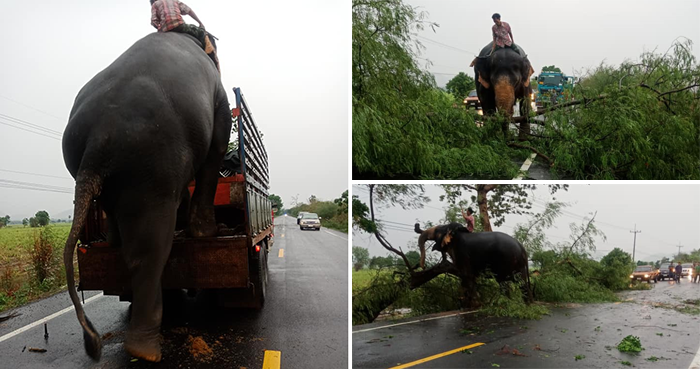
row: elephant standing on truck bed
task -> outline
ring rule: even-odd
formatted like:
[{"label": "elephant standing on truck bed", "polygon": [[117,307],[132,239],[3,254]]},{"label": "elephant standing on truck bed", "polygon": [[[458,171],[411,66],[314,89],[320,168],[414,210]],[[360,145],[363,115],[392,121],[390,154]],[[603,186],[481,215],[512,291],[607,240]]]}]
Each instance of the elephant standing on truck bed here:
[{"label": "elephant standing on truck bed", "polygon": [[[150,361],[158,361],[162,358],[159,337],[162,314],[161,276],[170,252],[179,208],[182,214],[189,214],[189,233],[194,237],[215,236],[217,231],[213,205],[219,167],[227,147],[232,123],[228,100],[216,67],[192,37],[181,33],[152,33],[138,41],[114,62],[85,85],[76,98],[63,138],[63,153],[67,169],[76,180],[73,224],[66,243],[64,256],[69,292],[84,333],[86,351],[94,360],[99,360],[101,353],[101,338],[86,316],[76,294],[73,273],[73,252],[90,203],[99,196],[109,223],[108,239],[111,245],[119,245],[131,277],[133,297],[132,313],[125,340],[125,348],[133,356]],[[187,186],[194,178],[197,184],[190,205]]]}]

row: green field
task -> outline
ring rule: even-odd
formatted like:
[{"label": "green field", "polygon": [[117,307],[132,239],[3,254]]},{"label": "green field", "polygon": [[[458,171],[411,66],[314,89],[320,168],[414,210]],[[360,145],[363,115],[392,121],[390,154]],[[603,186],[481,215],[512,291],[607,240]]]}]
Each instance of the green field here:
[{"label": "green field", "polygon": [[[52,294],[65,288],[65,279],[62,275],[66,273],[62,266],[62,255],[71,224],[67,223],[57,223],[44,228],[35,228],[19,226],[12,226],[0,228],[0,311],[6,310]],[[42,230],[52,246],[51,263],[51,275],[43,281],[37,281],[32,255],[36,243]]]}]

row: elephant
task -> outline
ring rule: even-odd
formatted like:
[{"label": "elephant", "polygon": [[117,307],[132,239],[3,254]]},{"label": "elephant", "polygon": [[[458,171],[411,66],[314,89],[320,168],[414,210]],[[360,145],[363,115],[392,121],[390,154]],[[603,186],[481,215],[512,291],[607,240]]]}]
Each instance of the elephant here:
[{"label": "elephant", "polygon": [[528,302],[532,301],[527,253],[522,244],[509,235],[499,232],[486,232],[472,233],[459,223],[452,223],[445,225],[440,225],[422,231],[417,223],[414,230],[420,234],[418,244],[421,256],[420,263],[421,267],[425,268],[425,242],[430,239],[436,242],[434,249],[449,254],[455,267],[459,270],[463,280],[463,287],[466,278],[468,291],[474,293],[472,280],[487,270],[491,270],[499,284],[508,281],[516,282],[518,274],[524,281],[523,293]]},{"label": "elephant", "polygon": [[[480,54],[471,64],[474,68],[477,93],[485,116],[495,115],[496,109],[510,118],[513,114],[513,108],[517,99],[520,103],[520,116],[529,116],[530,106],[530,98],[532,90],[530,83],[530,77],[534,71],[523,49],[516,45],[518,52],[511,48],[498,48],[489,56],[492,46],[491,42],[481,50]],[[530,131],[528,122],[523,122],[520,126],[519,139],[525,140]],[[509,123],[505,122],[502,128],[505,136],[507,132]]]},{"label": "elephant", "polygon": [[[139,40],[105,69],[92,78],[79,92],[74,102],[63,137],[62,146],[66,167],[75,180],[74,221],[65,244],[64,259],[69,293],[83,331],[86,352],[93,360],[100,360],[102,346],[100,337],[79,302],[75,287],[73,265],[73,253],[90,205],[95,198],[99,198],[108,220],[108,240],[112,246],[119,246],[130,275],[133,302],[124,347],[132,356],[156,362],[162,358],[159,337],[162,315],[161,275],[171,250],[176,223],[188,225],[188,234],[194,237],[209,237],[217,234],[213,203],[219,169],[228,144],[232,123],[228,99],[216,67],[195,38],[180,32],[151,33]],[[186,186],[194,179],[196,183],[191,199]],[[178,219],[178,213],[189,219]]]}]

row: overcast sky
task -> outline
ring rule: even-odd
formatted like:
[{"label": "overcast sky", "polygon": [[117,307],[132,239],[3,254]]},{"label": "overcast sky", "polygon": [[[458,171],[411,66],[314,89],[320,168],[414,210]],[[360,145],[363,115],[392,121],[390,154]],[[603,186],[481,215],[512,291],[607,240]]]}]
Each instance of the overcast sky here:
[{"label": "overcast sky", "polygon": [[[552,243],[568,241],[570,233],[569,223],[582,224],[584,216],[597,211],[595,225],[606,234],[607,241],[598,240],[594,256],[597,260],[616,247],[632,254],[634,235],[631,230],[641,230],[636,239],[636,260],[656,261],[664,256],[671,257],[679,252],[678,245],[682,245],[681,252],[689,252],[700,247],[700,185],[620,184],[573,184],[566,193],[560,190],[553,195],[559,201],[567,202],[572,205],[564,209],[565,214],[557,218],[554,228],[544,231]],[[440,186],[426,185],[426,195],[432,199],[422,210],[404,210],[399,207],[391,207],[380,210],[376,217],[391,222],[386,224],[392,228],[385,231],[386,238],[395,247],[402,247],[406,253],[409,245],[417,244],[418,235],[412,230],[416,221],[422,222],[431,221],[436,225],[443,219],[446,202],[439,202],[439,196],[445,193]],[[371,256],[384,256],[390,253],[373,238],[365,233],[353,231],[353,245],[368,248]],[[544,204],[552,199],[547,186],[541,185],[530,195],[533,202],[533,212],[542,212]],[[512,235],[514,227],[519,223],[526,223],[531,216],[507,215],[504,225],[493,229]],[[352,185],[352,193],[369,205],[367,185]],[[468,200],[472,193],[463,193],[462,199]]]},{"label": "overcast sky", "polygon": [[[210,32],[217,36],[223,83],[233,104],[232,87],[241,87],[259,129],[263,132],[270,163],[271,192],[280,195],[287,207],[296,194],[302,201],[313,195],[325,200],[337,199],[348,186],[348,123],[350,31],[350,1],[307,0],[295,1],[218,1],[186,0]],[[136,41],[155,30],[150,24],[150,5],[148,0],[131,1],[2,1],[4,32],[0,33],[3,55],[0,61],[0,179],[54,186],[73,189],[73,181],[64,165],[60,140],[54,134],[29,128],[11,119],[17,119],[57,132],[64,130],[75,97],[82,86],[113,61]],[[72,194],[38,191],[0,187],[0,216],[8,214],[16,221],[44,209],[53,214],[72,208]],[[6,124],[42,133],[48,137],[10,127]],[[12,171],[56,176],[46,177],[16,173]],[[186,23],[197,24],[192,18],[184,16]]]},{"label": "overcast sky", "polygon": [[[637,60],[644,51],[666,52],[676,38],[683,35],[696,43],[692,53],[700,59],[700,0],[645,0],[633,1],[611,0],[567,0],[563,1],[537,0],[522,1],[508,0],[475,1],[421,0],[404,0],[409,4],[429,13],[428,20],[438,23],[440,27],[434,32],[429,28],[419,33],[419,39],[427,48],[421,57],[435,63],[428,69],[434,73],[439,86],[444,86],[456,73],[465,72],[473,78],[473,68],[468,68],[469,63],[491,39],[492,13],[501,13],[501,20],[510,24],[515,42],[526,51],[537,75],[544,66],[553,64],[561,68],[565,74],[578,76],[588,68],[597,66],[603,61],[610,65],[617,66],[626,59]],[[424,66],[426,60],[419,60]]]}]

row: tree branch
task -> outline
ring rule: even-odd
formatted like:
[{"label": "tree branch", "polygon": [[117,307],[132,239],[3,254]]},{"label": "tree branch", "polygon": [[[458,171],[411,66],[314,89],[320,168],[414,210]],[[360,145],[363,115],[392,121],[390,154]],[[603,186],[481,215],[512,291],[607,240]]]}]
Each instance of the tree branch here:
[{"label": "tree branch", "polygon": [[590,226],[594,220],[596,215],[597,215],[597,210],[589,221],[586,226],[586,228],[570,247],[569,252],[572,252],[574,247],[583,236],[587,233],[588,229],[590,229]]}]

